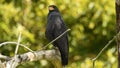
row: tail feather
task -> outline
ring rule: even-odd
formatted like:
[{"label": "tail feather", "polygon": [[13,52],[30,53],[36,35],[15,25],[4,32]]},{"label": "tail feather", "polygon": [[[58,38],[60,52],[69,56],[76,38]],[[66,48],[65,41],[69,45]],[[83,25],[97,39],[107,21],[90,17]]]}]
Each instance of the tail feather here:
[{"label": "tail feather", "polygon": [[68,64],[68,60],[69,48],[67,35],[63,36],[65,37],[62,37],[53,43],[54,46],[58,47],[59,50],[61,55],[61,61],[63,66],[66,66]]},{"label": "tail feather", "polygon": [[66,46],[62,47],[58,47],[60,52],[61,56],[62,65],[64,66],[68,64],[68,47]]}]

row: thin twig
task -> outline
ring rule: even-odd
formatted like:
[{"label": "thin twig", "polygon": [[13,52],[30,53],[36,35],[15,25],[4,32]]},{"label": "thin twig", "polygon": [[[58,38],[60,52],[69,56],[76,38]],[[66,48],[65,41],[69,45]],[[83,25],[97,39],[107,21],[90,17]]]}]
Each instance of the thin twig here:
[{"label": "thin twig", "polygon": [[59,39],[60,38],[69,31],[72,29],[68,29],[65,31],[60,35],[53,40],[43,47],[42,46],[41,50],[46,48],[47,47],[52,43]]},{"label": "thin twig", "polygon": [[17,55],[19,47],[19,46],[21,39],[21,31],[18,37],[18,40],[17,45],[15,51],[15,55],[10,64],[10,68],[16,68],[16,65],[19,64],[15,62],[17,62]]},{"label": "thin twig", "polygon": [[93,61],[97,59],[98,57],[99,59],[99,57],[108,46],[116,39],[116,37],[115,35],[112,39],[112,40],[109,41],[105,46],[93,60],[92,58]]},{"label": "thin twig", "polygon": [[[4,42],[0,44],[0,47],[4,46],[2,45],[11,44],[17,44],[17,42]],[[18,44],[21,46],[25,48],[31,52],[35,52],[33,50],[29,48],[25,45],[21,44]]]},{"label": "thin twig", "polygon": [[93,63],[93,68],[95,68],[95,62],[100,56],[107,47],[120,35],[120,32],[114,36],[105,46],[98,54],[95,58],[92,59]]},{"label": "thin twig", "polygon": [[0,59],[8,60],[12,59],[10,57],[0,54]]},{"label": "thin twig", "polygon": [[100,56],[107,47],[116,39],[116,37],[115,35],[112,39],[112,40],[109,41],[105,46],[98,54],[95,58],[92,59],[93,63],[93,68],[95,68],[95,62]]},{"label": "thin twig", "polygon": [[21,31],[18,38],[18,41],[15,52],[15,55],[17,55],[18,50],[21,38]]}]

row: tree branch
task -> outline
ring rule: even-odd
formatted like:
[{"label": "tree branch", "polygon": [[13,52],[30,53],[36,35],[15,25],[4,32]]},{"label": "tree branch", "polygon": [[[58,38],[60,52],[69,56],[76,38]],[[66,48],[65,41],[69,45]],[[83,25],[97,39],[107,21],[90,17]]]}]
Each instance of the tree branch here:
[{"label": "tree branch", "polygon": [[[5,61],[4,64],[5,67],[3,68],[15,68],[21,63],[28,61],[33,61],[42,59],[46,59],[52,62],[56,68],[62,68],[61,60],[59,50],[58,49],[46,50],[42,50],[44,49],[49,45],[60,38],[61,37],[69,31],[71,30],[69,29],[68,29],[59,36],[45,46],[39,51],[33,51],[27,47],[21,44],[20,43],[21,33],[18,38],[18,42],[5,42],[0,44],[0,47],[4,45],[9,43],[12,44],[17,44],[15,52],[15,56],[11,58],[10,59],[9,61]],[[19,45],[24,47],[31,51],[31,52],[26,53],[19,55],[17,55],[17,53]]]},{"label": "tree branch", "polygon": [[[120,31],[120,0],[116,0],[115,5],[116,10],[115,8],[116,14],[116,19],[117,29],[117,33],[119,33]],[[118,36],[117,39],[117,45],[118,57],[118,68],[120,68],[120,36]]]},{"label": "tree branch", "polygon": [[117,5],[120,5],[120,0],[116,0]]},{"label": "tree branch", "polygon": [[[61,67],[62,65],[61,64],[61,60],[59,50],[57,49],[54,49],[50,50],[46,50],[36,51],[33,53],[34,52],[29,52],[19,55],[17,55],[16,60],[15,64],[16,63],[15,67],[16,66],[17,66],[21,63],[29,61],[34,61],[44,59],[46,59],[52,62],[55,66],[55,67],[59,68],[63,68]],[[12,59],[16,58],[14,57],[12,57],[11,60],[7,61],[8,62],[4,62],[4,64],[5,68],[8,68],[11,64],[13,60]]]}]

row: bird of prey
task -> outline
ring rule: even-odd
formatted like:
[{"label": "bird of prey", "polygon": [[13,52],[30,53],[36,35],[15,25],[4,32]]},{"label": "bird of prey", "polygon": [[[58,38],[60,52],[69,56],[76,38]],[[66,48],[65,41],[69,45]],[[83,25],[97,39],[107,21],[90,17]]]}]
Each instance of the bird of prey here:
[{"label": "bird of prey", "polygon": [[[58,9],[55,5],[51,5],[48,7],[49,11],[47,18],[47,23],[46,30],[45,34],[47,39],[50,41],[54,40],[54,39],[60,35],[65,31],[67,30],[66,24],[64,22],[61,15],[60,14],[60,13]],[[65,34],[60,38],[54,42],[53,41],[53,45],[59,49],[61,56],[61,62],[64,68],[68,63],[68,59],[69,49],[68,41],[68,37],[67,33]]]}]

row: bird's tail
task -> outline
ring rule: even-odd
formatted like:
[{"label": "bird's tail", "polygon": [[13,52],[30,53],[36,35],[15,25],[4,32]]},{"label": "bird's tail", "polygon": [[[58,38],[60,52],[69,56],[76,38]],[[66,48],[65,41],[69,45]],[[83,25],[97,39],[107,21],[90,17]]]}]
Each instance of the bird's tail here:
[{"label": "bird's tail", "polygon": [[67,46],[65,47],[63,47],[59,48],[59,49],[61,56],[61,61],[63,66],[66,66],[68,63],[68,51],[69,51]]}]

